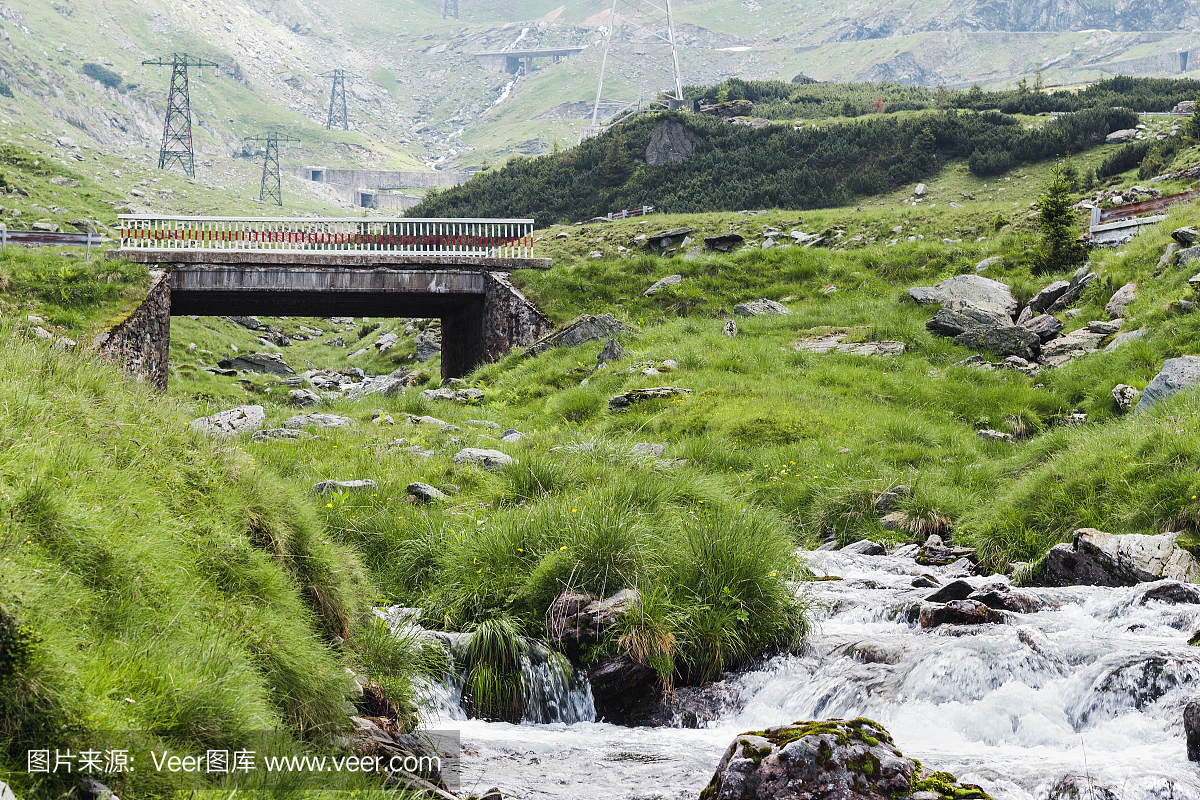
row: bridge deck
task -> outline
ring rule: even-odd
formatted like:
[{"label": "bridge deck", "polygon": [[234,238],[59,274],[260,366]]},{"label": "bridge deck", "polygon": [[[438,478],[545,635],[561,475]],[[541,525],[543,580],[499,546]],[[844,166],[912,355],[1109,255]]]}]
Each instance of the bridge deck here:
[{"label": "bridge deck", "polygon": [[218,251],[138,248],[114,250],[107,252],[107,258],[128,260],[136,263],[223,266],[228,265],[276,267],[285,266],[356,268],[370,269],[381,268],[449,269],[488,272],[509,272],[522,269],[549,269],[553,262],[548,258],[510,258],[446,254],[378,251],[368,252],[338,252]]}]

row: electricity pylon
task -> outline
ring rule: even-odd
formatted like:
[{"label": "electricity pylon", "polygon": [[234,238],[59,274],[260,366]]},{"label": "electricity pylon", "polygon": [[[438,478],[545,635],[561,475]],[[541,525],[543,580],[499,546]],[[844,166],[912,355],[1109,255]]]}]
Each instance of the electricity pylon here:
[{"label": "electricity pylon", "polygon": [[320,75],[320,77],[332,78],[332,83],[327,124],[327,130],[332,129],[334,125],[340,125],[343,130],[348,130],[348,118],[345,94],[345,83],[347,79],[354,81],[361,77],[344,70],[336,69],[331,72]]},{"label": "electricity pylon", "polygon": [[300,144],[300,140],[274,133],[264,135],[244,138],[245,142],[260,142],[265,144],[265,154],[260,192],[260,201],[265,202],[269,199],[279,206],[283,207],[280,172],[279,153],[279,145],[281,141],[286,147],[292,143]]},{"label": "electricity pylon", "polygon": [[673,22],[672,0],[613,0],[605,43],[605,48],[592,119],[592,127],[610,125],[645,108],[675,108],[683,103],[682,85]]},{"label": "electricity pylon", "polygon": [[443,19],[447,19],[452,11],[454,19],[459,20],[459,15],[458,0],[444,0]]},{"label": "electricity pylon", "polygon": [[143,66],[156,65],[161,68],[167,66],[172,67],[172,72],[162,144],[160,151],[159,168],[166,170],[178,165],[190,177],[195,177],[188,74],[189,68],[197,68],[200,77],[204,66],[217,68],[217,64],[183,53],[146,61],[141,62]]}]

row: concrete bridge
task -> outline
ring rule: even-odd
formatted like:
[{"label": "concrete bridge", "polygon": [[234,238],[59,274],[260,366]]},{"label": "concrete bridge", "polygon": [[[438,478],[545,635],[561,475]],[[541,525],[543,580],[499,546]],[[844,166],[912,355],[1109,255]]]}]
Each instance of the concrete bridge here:
[{"label": "concrete bridge", "polygon": [[122,215],[120,248],[107,256],[156,266],[154,283],[140,309],[119,325],[97,338],[99,352],[123,364],[129,372],[164,389],[166,384],[171,315],[209,315],[439,317],[442,322],[442,378],[460,377],[482,363],[499,358],[516,346],[530,344],[553,329],[551,323],[507,279],[513,269],[549,269],[552,261],[533,257],[532,220],[215,218]]}]

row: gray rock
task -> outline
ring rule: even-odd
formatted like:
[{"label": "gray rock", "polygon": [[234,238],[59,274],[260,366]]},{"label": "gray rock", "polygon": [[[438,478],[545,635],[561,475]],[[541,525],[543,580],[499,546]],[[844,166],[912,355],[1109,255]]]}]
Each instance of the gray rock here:
[{"label": "gray rock", "polygon": [[681,275],[671,275],[657,281],[648,288],[643,294],[643,296],[653,296],[663,289],[667,287],[679,285],[683,279]]},{"label": "gray rock", "polygon": [[473,388],[457,389],[443,387],[437,389],[421,391],[420,397],[425,400],[441,400],[457,402],[461,404],[468,404],[481,401],[485,395],[481,390]]},{"label": "gray rock", "polygon": [[1003,616],[980,601],[968,599],[950,601],[944,604],[936,604],[924,603],[919,609],[919,624],[924,629],[934,628],[944,625],[966,625],[999,624],[1003,623]]},{"label": "gray rock", "polygon": [[1136,137],[1139,132],[1135,129],[1122,129],[1108,134],[1105,140],[1106,144],[1122,143],[1127,142]]},{"label": "gray rock", "polygon": [[1122,318],[1126,316],[1125,313],[1127,306],[1135,300],[1137,285],[1131,282],[1126,284],[1115,292],[1105,307],[1105,312],[1109,314],[1110,319]]},{"label": "gray rock", "polygon": [[704,243],[708,248],[722,252],[727,252],[744,241],[744,237],[740,234],[729,232],[731,233],[720,234],[704,238]]},{"label": "gray rock", "polygon": [[1022,324],[1022,326],[1037,334],[1042,343],[1048,342],[1056,337],[1065,325],[1055,317],[1048,314],[1042,314],[1033,318]]},{"label": "gray rock", "polygon": [[390,376],[384,376],[365,380],[351,387],[346,394],[346,399],[355,400],[374,395],[395,396],[403,394],[406,387],[406,381],[402,378]]},{"label": "gray rock", "polygon": [[687,237],[691,233],[696,229],[689,227],[682,227],[662,232],[652,235],[647,238],[647,244],[651,247],[657,249],[668,247]]},{"label": "gray rock", "polygon": [[367,479],[345,481],[328,480],[317,483],[312,486],[311,493],[324,497],[334,492],[348,492],[375,491],[377,486],[375,481]]},{"label": "gray rock", "polygon": [[418,361],[425,362],[430,360],[441,352],[441,327],[431,326],[420,332],[415,338],[415,356]]},{"label": "gray rock", "polygon": [[1142,392],[1134,387],[1123,384],[1118,384],[1112,391],[1112,395],[1118,406],[1122,412],[1129,412],[1134,406],[1141,396]]},{"label": "gray rock", "polygon": [[906,345],[902,342],[884,340],[880,341],[844,343],[847,334],[831,334],[824,336],[820,336],[799,341],[793,347],[799,352],[827,353],[834,352],[864,356],[886,356],[903,354],[906,350]]},{"label": "gray rock", "polygon": [[248,329],[258,331],[264,327],[258,317],[254,316],[227,316],[222,318]]},{"label": "gray rock", "polygon": [[223,369],[243,370],[278,375],[292,375],[296,373],[278,354],[264,353],[253,353],[219,361],[217,366]]},{"label": "gray rock", "polygon": [[648,388],[637,389],[612,397],[608,403],[610,410],[618,411],[624,410],[639,402],[656,399],[663,399],[690,394],[692,390],[678,387],[650,387]]},{"label": "gray rock", "polygon": [[918,183],[913,192],[914,196],[922,197],[926,195],[928,191],[927,185],[923,183]]},{"label": "gray rock", "polygon": [[1189,226],[1176,229],[1171,235],[1174,240],[1185,247],[1190,247],[1200,239],[1200,232],[1196,228]]},{"label": "gray rock", "polygon": [[665,119],[659,121],[652,133],[645,154],[645,160],[648,166],[656,166],[669,163],[685,161],[693,154],[701,138],[678,121]]},{"label": "gray rock", "polygon": [[1184,725],[1188,760],[1194,762],[1200,762],[1200,700],[1193,700],[1188,703],[1184,711]]},{"label": "gray rock", "polygon": [[920,305],[934,304],[949,305],[953,301],[959,301],[975,307],[1002,312],[1012,318],[1018,313],[1018,304],[1007,285],[1002,283],[976,275],[960,275],[948,279],[934,287],[915,287],[909,290],[908,295]]},{"label": "gray rock", "polygon": [[358,424],[348,417],[338,415],[317,413],[297,416],[287,420],[281,425],[286,428],[301,429],[306,427],[331,428],[349,428]]},{"label": "gray rock", "polygon": [[647,455],[656,458],[661,458],[666,449],[662,444],[648,443],[638,443],[632,447],[631,452],[636,455]]},{"label": "gray rock", "polygon": [[987,351],[1000,356],[1008,356],[1015,355],[1030,361],[1036,360],[1041,341],[1038,335],[1026,328],[1014,325],[1006,327],[985,328],[981,327],[968,330],[955,337],[953,341],[957,346]]},{"label": "gray rock", "polygon": [[616,339],[610,338],[605,343],[597,359],[597,365],[612,363],[628,357],[628,354]]},{"label": "gray rock", "polygon": [[278,429],[269,429],[256,431],[252,437],[252,442],[260,443],[278,440],[298,440],[301,434],[299,430],[284,428]]},{"label": "gray rock", "polygon": [[981,273],[992,267],[1001,267],[1005,264],[1003,257],[997,256],[992,256],[981,261],[977,264],[975,269],[976,273]]},{"label": "gray rock", "polygon": [[1200,566],[1190,554],[1176,543],[1177,533],[1166,533],[1152,536],[1135,534],[1115,535],[1088,528],[1075,530],[1072,543],[1059,544],[1050,550],[1039,573],[1033,577],[1036,585],[1051,586],[1084,585],[1125,586],[1166,579],[1189,583],[1200,581]]},{"label": "gray rock", "polygon": [[738,328],[734,320],[730,320],[725,323],[722,332],[723,334],[731,338],[735,338],[739,332]]},{"label": "gray rock", "polygon": [[39,326],[35,326],[33,329],[34,336],[39,339],[45,341],[51,341],[54,337],[51,332]]},{"label": "gray rock", "polygon": [[466,420],[464,424],[483,428],[496,431],[501,431],[501,426],[493,421],[485,420]]},{"label": "gray rock", "polygon": [[322,398],[315,392],[309,389],[301,389],[289,390],[289,404],[300,407],[306,407],[319,404]]},{"label": "gray rock", "polygon": [[388,332],[375,341],[374,345],[379,353],[383,353],[395,346],[399,340],[399,336],[393,332]]},{"label": "gray rock", "polygon": [[1194,262],[1200,259],[1200,246],[1192,246],[1192,247],[1181,249],[1177,252],[1176,257],[1177,264],[1182,267]]},{"label": "gray rock", "polygon": [[407,486],[407,492],[414,497],[420,502],[429,502],[446,499],[446,495],[436,488],[428,484],[420,482],[413,482]]},{"label": "gray rock", "polygon": [[1164,270],[1171,265],[1180,249],[1180,245],[1175,242],[1169,243],[1163,254],[1159,259],[1156,265],[1155,276],[1159,275]]},{"label": "gray rock", "polygon": [[426,416],[414,417],[409,416],[409,423],[414,424],[435,425],[441,427],[448,425],[446,421],[427,415]]},{"label": "gray rock", "polygon": [[1099,278],[1096,273],[1088,272],[1088,264],[1075,271],[1066,290],[1050,305],[1044,310],[1048,313],[1054,313],[1064,310],[1079,300],[1085,288]]},{"label": "gray rock", "polygon": [[963,303],[956,303],[956,308],[946,307],[940,309],[934,317],[926,323],[926,328],[932,332],[945,336],[955,336],[972,329],[1006,327],[1012,326],[1012,319],[1006,313],[987,308],[982,308]]},{"label": "gray rock", "polygon": [[1085,354],[1093,352],[1098,349],[1100,342],[1106,337],[1102,334],[1093,333],[1084,328],[1080,328],[1060,338],[1042,345],[1041,351],[1043,361],[1053,366],[1060,366]]},{"label": "gray rock", "polygon": [[[877,723],[861,719],[850,722],[837,720],[802,722],[737,736],[722,757],[711,780],[700,796],[710,800],[776,800],[780,798],[811,800],[818,798],[876,800],[909,795],[921,772],[918,763],[902,756],[887,731]],[[872,770],[862,770],[862,763],[872,764]],[[954,789],[968,788],[954,783]]]},{"label": "gray rock", "polygon": [[886,547],[876,542],[864,539],[850,544],[841,548],[841,552],[853,554],[872,556],[885,556],[887,553]]},{"label": "gray rock", "polygon": [[739,304],[734,307],[734,315],[739,316],[780,315],[790,314],[792,312],[780,303],[765,298],[757,300]]},{"label": "gray rock", "polygon": [[1014,442],[1014,437],[1010,434],[989,429],[977,430],[976,438],[987,441],[995,441]]},{"label": "gray rock", "polygon": [[1086,327],[1090,332],[1105,335],[1117,334],[1125,320],[1118,318],[1118,319],[1107,321],[1102,320],[1090,321]]},{"label": "gray rock", "polygon": [[1116,350],[1120,347],[1132,341],[1135,341],[1144,337],[1150,333],[1150,328],[1144,328],[1136,331],[1127,332],[1118,334],[1104,349],[1104,352],[1110,353]]},{"label": "gray rock", "polygon": [[61,231],[57,224],[52,222],[38,221],[31,224],[31,229],[36,232],[53,233],[57,233]]},{"label": "gray rock", "polygon": [[60,351],[67,352],[73,350],[77,346],[77,342],[67,337],[59,337],[54,344],[54,348]]},{"label": "gray rock", "polygon": [[563,328],[552,333],[530,346],[528,355],[535,356],[549,349],[557,347],[570,347],[593,341],[603,341],[628,331],[627,327],[610,314],[582,315]]},{"label": "gray rock", "polygon": [[513,444],[518,443],[525,438],[524,434],[514,429],[511,429],[506,431],[501,435],[500,440],[502,443]]},{"label": "gray rock", "polygon": [[464,448],[455,454],[452,458],[452,463],[459,465],[475,465],[491,471],[499,469],[506,465],[518,463],[512,457],[500,451],[490,449]]},{"label": "gray rock", "polygon": [[1145,389],[1134,411],[1142,411],[1160,401],[1168,398],[1179,392],[1189,389],[1200,383],[1200,357],[1190,356],[1184,356],[1165,360],[1162,370]]},{"label": "gray rock", "polygon": [[194,420],[190,423],[190,427],[196,431],[217,438],[226,438],[235,434],[259,430],[265,423],[265,411],[262,406],[252,405],[238,407]]}]

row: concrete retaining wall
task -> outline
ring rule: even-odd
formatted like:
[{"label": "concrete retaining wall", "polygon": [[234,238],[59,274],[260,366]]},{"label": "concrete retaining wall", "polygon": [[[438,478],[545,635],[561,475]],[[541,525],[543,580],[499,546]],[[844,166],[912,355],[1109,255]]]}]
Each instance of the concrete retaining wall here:
[{"label": "concrete retaining wall", "polygon": [[168,373],[171,305],[170,274],[167,270],[152,270],[153,282],[142,304],[124,321],[110,330],[99,334],[94,341],[94,347],[101,356],[123,366],[132,377],[149,382],[160,390],[166,390]]}]

